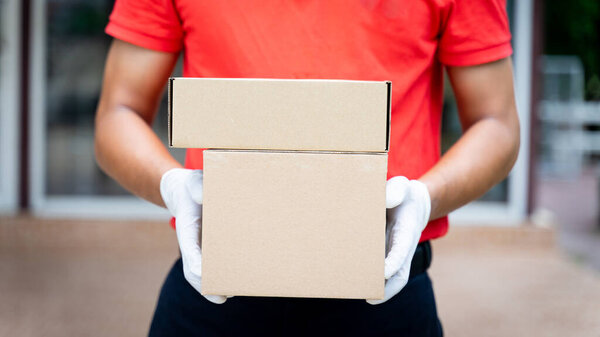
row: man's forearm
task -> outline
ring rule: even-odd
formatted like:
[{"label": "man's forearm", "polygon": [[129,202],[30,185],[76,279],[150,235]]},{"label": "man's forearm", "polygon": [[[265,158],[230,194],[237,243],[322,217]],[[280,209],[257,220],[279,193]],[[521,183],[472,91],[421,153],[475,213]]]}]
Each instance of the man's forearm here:
[{"label": "man's forearm", "polygon": [[160,180],[163,173],[172,168],[182,167],[171,155],[147,123],[138,114],[126,107],[117,107],[112,111],[104,114],[96,119],[95,134],[95,149],[97,162],[104,171],[132,193],[160,206],[164,206],[159,189]]},{"label": "man's forearm", "polygon": [[494,185],[506,177],[516,160],[519,146],[519,132],[518,121],[510,116],[516,116],[516,113],[510,113],[506,119],[488,118],[480,120],[470,127],[454,146],[447,152],[435,166],[419,179],[427,185],[431,196],[432,207],[430,219],[439,218],[481,196]]}]

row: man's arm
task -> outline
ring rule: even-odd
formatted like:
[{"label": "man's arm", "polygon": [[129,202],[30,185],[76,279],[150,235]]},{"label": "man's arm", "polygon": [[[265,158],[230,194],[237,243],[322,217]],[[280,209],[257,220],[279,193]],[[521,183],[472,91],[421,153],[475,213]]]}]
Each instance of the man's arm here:
[{"label": "man's arm", "polygon": [[510,57],[498,61],[477,66],[457,67],[448,67],[448,73],[455,95],[464,134],[449,150],[434,167],[418,180],[427,185],[431,198],[431,207],[430,219],[439,218],[481,196],[495,184],[505,178],[516,161],[519,147],[519,124],[514,95],[512,65]]},{"label": "man's arm", "polygon": [[97,110],[95,124],[95,153],[98,164],[104,171],[131,192],[160,206],[165,206],[159,191],[159,186],[162,175],[171,168],[182,166],[172,157],[151,128],[165,84],[172,71],[177,60],[178,54],[154,51],[136,46],[119,40],[114,40],[107,57],[102,92]]}]

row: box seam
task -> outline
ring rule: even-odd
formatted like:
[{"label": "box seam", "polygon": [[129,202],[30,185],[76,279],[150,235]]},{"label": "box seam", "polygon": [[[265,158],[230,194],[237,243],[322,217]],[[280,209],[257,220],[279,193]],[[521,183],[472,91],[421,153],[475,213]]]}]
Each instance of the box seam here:
[{"label": "box seam", "polygon": [[314,154],[344,154],[367,155],[384,155],[388,153],[386,152],[362,151],[338,151],[316,150],[288,150],[266,149],[234,149],[212,148],[206,149],[207,150],[213,152],[238,152],[261,153],[281,153]]}]

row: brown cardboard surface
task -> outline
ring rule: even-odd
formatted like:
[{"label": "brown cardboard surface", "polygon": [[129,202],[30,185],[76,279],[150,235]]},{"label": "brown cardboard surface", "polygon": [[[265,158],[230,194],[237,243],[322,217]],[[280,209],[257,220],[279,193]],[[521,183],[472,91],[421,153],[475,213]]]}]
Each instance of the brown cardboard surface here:
[{"label": "brown cardboard surface", "polygon": [[319,80],[232,79],[182,78],[171,78],[169,82],[169,144],[173,147],[231,149],[255,149],[368,152],[386,152],[388,147],[391,83],[371,81]]},{"label": "brown cardboard surface", "polygon": [[205,150],[204,155],[204,191],[202,242],[202,294],[299,297],[346,298],[375,299],[382,298],[384,285],[385,193],[387,153],[363,154]]}]

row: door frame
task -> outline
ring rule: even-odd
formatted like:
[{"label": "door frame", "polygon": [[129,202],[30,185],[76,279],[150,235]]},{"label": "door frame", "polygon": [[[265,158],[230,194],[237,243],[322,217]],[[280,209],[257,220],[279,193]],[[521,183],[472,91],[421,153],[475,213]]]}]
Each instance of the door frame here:
[{"label": "door frame", "polygon": [[2,30],[1,42],[3,51],[0,60],[0,182],[0,213],[7,214],[13,214],[18,211],[19,191],[19,177],[20,129],[19,125],[20,109],[20,90],[21,86],[20,71],[20,45],[19,40],[21,36],[21,0],[2,0],[0,4],[0,10]]}]

